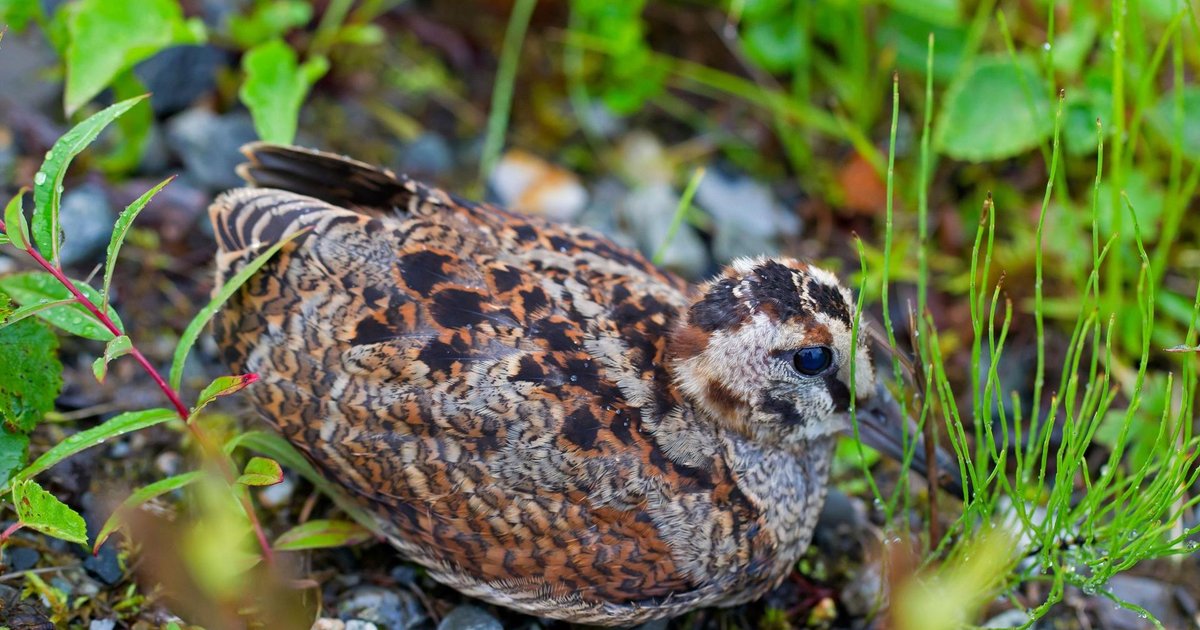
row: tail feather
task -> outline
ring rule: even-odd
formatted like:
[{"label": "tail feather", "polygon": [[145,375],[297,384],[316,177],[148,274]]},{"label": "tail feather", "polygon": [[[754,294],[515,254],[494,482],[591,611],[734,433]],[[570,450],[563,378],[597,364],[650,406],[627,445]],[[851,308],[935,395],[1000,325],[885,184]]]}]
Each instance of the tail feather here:
[{"label": "tail feather", "polygon": [[279,189],[313,197],[337,206],[356,209],[375,214],[406,208],[417,189],[413,182],[386,169],[377,167],[346,157],[311,149],[260,142],[255,142],[244,146],[242,150],[249,161],[238,166],[238,174],[254,187]]}]

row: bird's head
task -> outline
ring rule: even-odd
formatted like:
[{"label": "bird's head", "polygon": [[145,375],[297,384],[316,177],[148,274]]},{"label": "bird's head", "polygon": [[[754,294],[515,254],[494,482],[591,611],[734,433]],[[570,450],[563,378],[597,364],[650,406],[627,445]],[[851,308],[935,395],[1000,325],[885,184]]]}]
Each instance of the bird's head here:
[{"label": "bird's head", "polygon": [[671,341],[673,381],[689,400],[718,424],[766,447],[796,448],[809,441],[847,430],[850,426],[851,364],[855,365],[856,392],[860,409],[876,396],[875,370],[865,335],[851,343],[855,306],[851,292],[842,286],[833,274],[802,262],[785,258],[736,259],[722,274],[701,286],[700,294],[678,326]]}]

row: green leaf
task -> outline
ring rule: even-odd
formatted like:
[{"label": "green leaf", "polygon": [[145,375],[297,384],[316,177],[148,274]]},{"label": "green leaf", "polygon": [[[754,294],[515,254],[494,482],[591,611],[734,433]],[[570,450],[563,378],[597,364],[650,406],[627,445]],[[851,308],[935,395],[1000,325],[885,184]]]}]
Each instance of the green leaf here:
[{"label": "green leaf", "polygon": [[[154,112],[149,100],[140,103],[116,121],[117,141],[109,153],[100,160],[100,166],[108,173],[118,177],[133,170],[138,166],[148,142],[151,129],[154,123]],[[145,94],[149,91],[132,70],[128,69],[117,76],[111,84],[113,100],[119,101]]]},{"label": "green leaf", "polygon": [[258,380],[257,374],[248,374],[239,376],[224,376],[216,379],[202,390],[199,396],[198,401],[191,414],[193,416],[216,398],[234,394]]},{"label": "green leaf", "polygon": [[1018,155],[1037,146],[1053,131],[1053,114],[1044,84],[1031,64],[1026,62],[1016,65],[1006,58],[982,58],[965,78],[948,89],[934,134],[934,140],[940,150],[953,158],[975,162],[1003,159]]},{"label": "green leaf", "polygon": [[29,441],[29,437],[23,433],[12,432],[0,427],[0,484],[6,484],[13,474],[25,464]]},{"label": "green leaf", "polygon": [[331,498],[340,509],[361,525],[376,532],[378,528],[375,517],[360,505],[345,494],[342,489],[316,470],[296,449],[293,445],[278,435],[261,431],[248,431],[237,435],[225,444],[224,451],[228,455],[238,448],[246,448],[266,455],[299,474],[311,483],[320,491]]},{"label": "green leaf", "polygon": [[[57,265],[61,240],[61,228],[59,215],[63,182],[71,161],[98,137],[101,132],[114,120],[147,96],[146,95],[119,102],[87,118],[58,139],[47,155],[34,180],[34,195],[35,207],[32,223],[33,239],[40,253]],[[137,4],[131,3],[114,2],[113,5]]]},{"label": "green leaf", "polygon": [[103,303],[107,303],[111,280],[122,244],[134,221],[140,212],[152,198],[176,177],[172,175],[144,193],[125,208],[115,223],[107,250],[105,268],[100,300]]},{"label": "green leaf", "polygon": [[746,26],[742,35],[747,54],[764,69],[772,73],[783,73],[796,68],[797,63],[803,52],[804,43],[800,31],[791,20],[772,19],[765,21],[755,21]]},{"label": "green leaf", "polygon": [[125,434],[160,424],[178,416],[172,409],[156,408],[122,413],[95,427],[71,435],[40,456],[28,467],[18,473],[16,477],[19,480],[29,479],[77,453]]},{"label": "green leaf", "polygon": [[242,49],[249,49],[258,44],[281,36],[292,29],[306,24],[312,19],[312,5],[302,0],[276,0],[272,2],[259,3],[249,16],[234,14],[229,17],[228,24],[229,35]]},{"label": "green leaf", "polygon": [[1151,115],[1147,117],[1150,127],[1169,145],[1179,144],[1182,155],[1194,161],[1200,161],[1200,86],[1189,85],[1182,88],[1182,129],[1176,132],[1174,108],[1176,95],[1173,91],[1164,93],[1155,107]]},{"label": "green leaf", "polygon": [[276,243],[248,263],[223,285],[213,298],[193,319],[184,330],[178,343],[174,354],[170,374],[170,384],[173,389],[179,391],[182,378],[182,372],[187,356],[202,330],[226,301],[281,248],[306,230],[301,230],[287,236]]},{"label": "green leaf", "polygon": [[251,458],[236,482],[249,486],[268,486],[280,483],[283,479],[283,472],[279,463],[274,460],[257,456]]},{"label": "green leaf", "polygon": [[121,335],[110,340],[106,345],[103,356],[96,359],[93,364],[93,373],[98,382],[103,382],[106,375],[108,363],[116,358],[128,354],[132,349],[132,343],[129,337],[125,335]]},{"label": "green leaf", "polygon": [[272,547],[278,551],[291,551],[327,548],[359,544],[371,540],[373,536],[372,532],[354,522],[335,520],[312,520],[292,528],[278,537]]},{"label": "green leaf", "polygon": [[284,41],[276,39],[255,47],[243,57],[243,67],[246,77],[239,93],[240,98],[251,112],[256,130],[262,140],[284,144],[292,143],[295,135],[300,108],[310,88],[328,69],[328,61],[323,57],[316,57],[298,65],[296,53]]},{"label": "green leaf", "polygon": [[80,0],[71,10],[67,23],[69,38],[66,55],[66,83],[64,97],[65,109],[68,116],[105,88],[116,76],[168,46],[200,43],[206,40],[203,25],[198,19],[185,20],[178,0],[140,0],[136,2],[114,2],[110,0]]},{"label": "green leaf", "polygon": [[23,188],[8,203],[4,212],[4,219],[6,234],[14,246],[23,251],[28,251],[30,243],[30,237],[29,228],[23,212],[23,200],[25,189]]},{"label": "green leaf", "polygon": [[[71,292],[49,273],[40,271],[18,273],[0,278],[0,288],[25,307],[66,300],[71,302],[39,310],[36,314],[41,319],[73,334],[93,340],[108,341],[114,337],[111,331],[96,319],[93,314],[73,299]],[[95,304],[100,304],[100,295],[96,290],[80,281],[72,281],[77,290]],[[125,327],[113,308],[107,307],[107,315],[122,331]]]},{"label": "green leaf", "polygon": [[0,23],[10,27],[18,32],[23,31],[29,22],[39,18],[43,15],[41,2],[28,0],[0,0]]},{"label": "green leaf", "polygon": [[58,339],[44,324],[30,319],[0,328],[0,355],[3,359],[3,367],[0,371],[0,420],[12,431],[22,433],[30,432],[52,407],[62,387],[62,367],[57,357]]},{"label": "green leaf", "polygon": [[85,545],[87,541],[86,525],[84,519],[80,515],[32,480],[15,481],[12,487],[13,500],[20,521],[24,526],[56,538]]},{"label": "green leaf", "polygon": [[122,520],[122,514],[128,511],[139,507],[152,499],[188,486],[198,480],[204,473],[200,471],[193,471],[159,480],[137,490],[124,500],[105,522],[97,535],[93,545],[93,553],[97,553],[99,549],[117,528],[124,524]]}]

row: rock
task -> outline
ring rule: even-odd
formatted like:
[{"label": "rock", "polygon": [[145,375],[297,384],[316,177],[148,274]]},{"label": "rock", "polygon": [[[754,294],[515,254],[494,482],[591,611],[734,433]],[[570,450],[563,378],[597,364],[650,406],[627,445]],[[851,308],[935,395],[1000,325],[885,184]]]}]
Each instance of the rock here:
[{"label": "rock", "polygon": [[985,621],[982,627],[987,628],[1010,628],[1021,627],[1029,622],[1029,616],[1025,611],[1018,609],[1010,609],[999,614]]},{"label": "rock", "polygon": [[489,176],[488,184],[498,197],[502,205],[527,214],[541,216],[556,221],[572,221],[582,212],[587,202],[587,192],[573,173],[551,164],[532,154],[518,150],[511,150],[504,155]]},{"label": "rock", "polygon": [[89,623],[88,630],[114,630],[116,626],[116,620],[112,619],[105,619],[101,620],[95,619]]},{"label": "rock", "polygon": [[96,182],[88,182],[66,191],[63,196],[60,211],[60,219],[63,231],[63,244],[60,253],[63,266],[95,262],[94,257],[105,249],[110,239],[116,215],[110,203],[104,186]]},{"label": "rock", "polygon": [[288,504],[291,500],[296,486],[294,478],[286,474],[281,482],[267,487],[262,490],[258,493],[258,497],[261,504],[265,507],[274,509]]},{"label": "rock", "polygon": [[164,49],[135,67],[134,72],[151,94],[151,105],[156,115],[161,117],[179,112],[190,106],[201,97],[214,89],[219,68],[227,63],[227,54],[217,48],[209,45],[186,45]]},{"label": "rock", "polygon": [[[1110,579],[1107,584],[1113,597],[1143,608],[1166,628],[1183,628],[1189,625],[1187,618],[1182,614],[1173,592],[1173,586],[1152,578],[1122,574],[1118,574]],[[1113,604],[1108,598],[1094,597],[1095,611],[1100,622],[1100,627],[1116,630],[1142,630],[1158,627],[1153,622],[1135,612]]]},{"label": "rock", "polygon": [[173,476],[179,472],[182,462],[182,458],[180,454],[172,451],[164,451],[155,458],[154,464],[156,469],[165,476]]},{"label": "rock", "polygon": [[346,626],[345,622],[339,619],[327,618],[318,618],[314,623],[310,630],[344,630]]},{"label": "rock", "polygon": [[668,620],[663,619],[659,619],[646,622],[635,627],[634,630],[666,630],[668,627]]},{"label": "rock", "polygon": [[378,626],[374,623],[356,619],[345,621],[345,630],[378,630]]},{"label": "rock", "polygon": [[0,126],[0,182],[9,183],[13,182],[15,165],[19,155],[12,130],[5,126]]},{"label": "rock", "polygon": [[670,183],[674,177],[674,167],[670,162],[662,145],[652,134],[642,131],[635,131],[624,137],[617,147],[617,164],[626,180],[637,184],[644,185]]},{"label": "rock", "polygon": [[57,56],[39,29],[31,28],[22,33],[16,33],[10,29],[5,35],[3,41],[3,61],[0,65],[0,85],[4,86],[1,98],[36,111],[62,111],[61,93],[62,82],[47,80],[45,73],[48,69],[58,67]]},{"label": "rock", "polygon": [[778,254],[780,237],[799,235],[801,224],[800,218],[780,205],[767,186],[746,177],[723,174],[717,169],[708,170],[697,189],[695,203],[713,216],[715,227],[713,253],[718,262],[725,263],[735,258]]},{"label": "rock", "polygon": [[491,615],[479,608],[468,604],[456,606],[437,626],[437,630],[503,630],[503,625]]},{"label": "rock", "polygon": [[36,566],[40,558],[40,553],[33,548],[17,546],[11,546],[4,551],[4,561],[9,571],[22,571],[30,569]]},{"label": "rock", "polygon": [[[617,204],[616,213],[626,231],[630,233],[636,241],[639,249],[648,257],[652,257],[668,238],[674,213],[679,203],[679,196],[668,183],[663,182],[634,189]],[[707,250],[696,231],[684,221],[667,245],[662,258],[662,266],[672,269],[690,278],[699,278],[709,271],[710,264]]]},{"label": "rock", "polygon": [[124,578],[124,571],[121,565],[115,545],[107,544],[101,547],[97,555],[88,554],[83,563],[83,567],[90,576],[109,586],[119,583]]},{"label": "rock", "polygon": [[[384,630],[405,630],[419,626],[426,618],[423,609],[413,596],[403,591],[394,591],[375,586],[359,586],[344,594],[338,606],[339,615],[345,619],[369,622]],[[346,627],[350,629],[349,621]]]},{"label": "rock", "polygon": [[204,107],[193,107],[169,119],[167,126],[167,144],[171,151],[183,161],[188,174],[196,184],[213,192],[222,191],[243,184],[234,170],[244,159],[238,148],[258,138],[249,114],[244,112],[219,115]]},{"label": "rock", "polygon": [[453,152],[448,142],[441,136],[432,132],[426,132],[404,147],[401,151],[401,156],[398,163],[398,168],[400,172],[415,178],[426,179],[435,178],[453,168],[454,160]]}]

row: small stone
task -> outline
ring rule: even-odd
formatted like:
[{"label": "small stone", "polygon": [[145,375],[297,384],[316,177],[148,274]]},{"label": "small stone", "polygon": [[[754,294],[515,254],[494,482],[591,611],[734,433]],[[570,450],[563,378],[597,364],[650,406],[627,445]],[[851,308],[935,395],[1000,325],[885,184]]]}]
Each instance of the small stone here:
[{"label": "small stone", "polygon": [[426,132],[418,137],[402,149],[398,167],[400,172],[415,178],[434,178],[448,171],[453,167],[454,161],[453,151],[447,141],[440,135],[430,132]]},{"label": "small stone", "polygon": [[89,630],[114,630],[116,626],[116,620],[112,619],[102,619],[104,620],[94,619],[89,624]]},{"label": "small stone", "polygon": [[[338,606],[339,615],[343,618],[369,622],[384,630],[406,630],[419,626],[426,618],[423,609],[413,596],[403,591],[394,591],[379,587],[369,585],[357,587],[344,594]],[[351,627],[347,622],[347,630]]]},{"label": "small stone", "polygon": [[345,630],[378,630],[378,626],[374,623],[356,619],[346,621],[345,626]]},{"label": "small stone", "polygon": [[28,547],[12,546],[4,551],[4,561],[10,571],[22,571],[30,569],[37,565],[40,558],[40,554],[37,550]]},{"label": "small stone", "polygon": [[343,620],[330,618],[318,618],[314,623],[310,630],[345,630],[346,624]]},{"label": "small stone", "polygon": [[[664,182],[635,189],[617,204],[616,212],[624,227],[636,240],[638,248],[648,257],[652,257],[668,238],[676,209],[679,203],[679,196],[669,184]],[[676,271],[690,278],[699,278],[708,272],[710,263],[707,251],[697,232],[683,221],[663,252],[662,266]]]},{"label": "small stone", "polygon": [[696,203],[713,217],[715,226],[714,255],[719,263],[725,263],[735,258],[777,254],[779,250],[779,239],[784,236],[794,236],[800,232],[801,222],[798,216],[788,211],[776,200],[768,186],[747,177],[723,174],[717,168],[707,171],[696,191]]},{"label": "small stone", "polygon": [[119,583],[124,578],[124,571],[120,564],[118,554],[114,545],[106,545],[101,547],[97,555],[88,555],[83,562],[83,567],[89,575],[109,586]]},{"label": "small stone", "polygon": [[151,105],[156,116],[165,116],[184,110],[201,97],[214,89],[218,70],[227,62],[227,54],[211,45],[185,45],[164,49],[135,67],[134,72],[151,94]]},{"label": "small stone", "polygon": [[532,154],[517,149],[506,153],[493,170],[489,178],[489,185],[499,198],[501,205],[527,214],[541,216],[556,221],[571,221],[583,211],[588,199],[587,191],[573,173],[551,164]]},{"label": "small stone", "polygon": [[617,163],[626,179],[636,184],[645,185],[670,183],[674,177],[675,168],[667,158],[665,149],[655,136],[647,132],[635,131],[624,137],[617,147]]},{"label": "small stone", "polygon": [[60,217],[63,233],[63,244],[59,255],[64,266],[93,262],[93,257],[102,251],[109,242],[116,216],[108,198],[106,190],[100,183],[88,182],[69,190],[63,195],[60,210]]},{"label": "small stone", "polygon": [[[1152,615],[1166,628],[1181,628],[1188,627],[1188,620],[1182,613],[1173,592],[1174,586],[1152,578],[1122,574],[1118,574],[1110,579],[1107,584],[1114,598],[1139,606]],[[1149,619],[1143,618],[1133,611],[1120,607],[1115,608],[1107,597],[1092,596],[1096,603],[1094,610],[1100,622],[1100,627],[1118,630],[1141,630],[1157,627]]]},{"label": "small stone", "polygon": [[984,628],[1012,628],[1021,627],[1029,622],[1029,616],[1025,611],[1018,609],[1010,609],[999,614],[987,620],[983,625]]},{"label": "small stone", "polygon": [[286,474],[281,482],[265,488],[259,492],[258,497],[263,506],[269,508],[278,508],[288,504],[291,500],[296,486],[294,478]]},{"label": "small stone", "polygon": [[167,143],[172,152],[182,160],[188,173],[197,185],[214,192],[236,187],[243,183],[236,173],[236,168],[244,159],[239,149],[243,145],[258,138],[249,114],[242,112],[219,115],[204,107],[193,107],[171,118],[167,123]]},{"label": "small stone", "polygon": [[173,476],[179,472],[182,462],[182,458],[178,453],[171,451],[166,451],[159,454],[154,461],[155,468],[165,476]]},{"label": "small stone", "polygon": [[456,607],[439,623],[436,630],[503,630],[503,625],[491,615],[479,608],[471,605],[464,604]]}]

